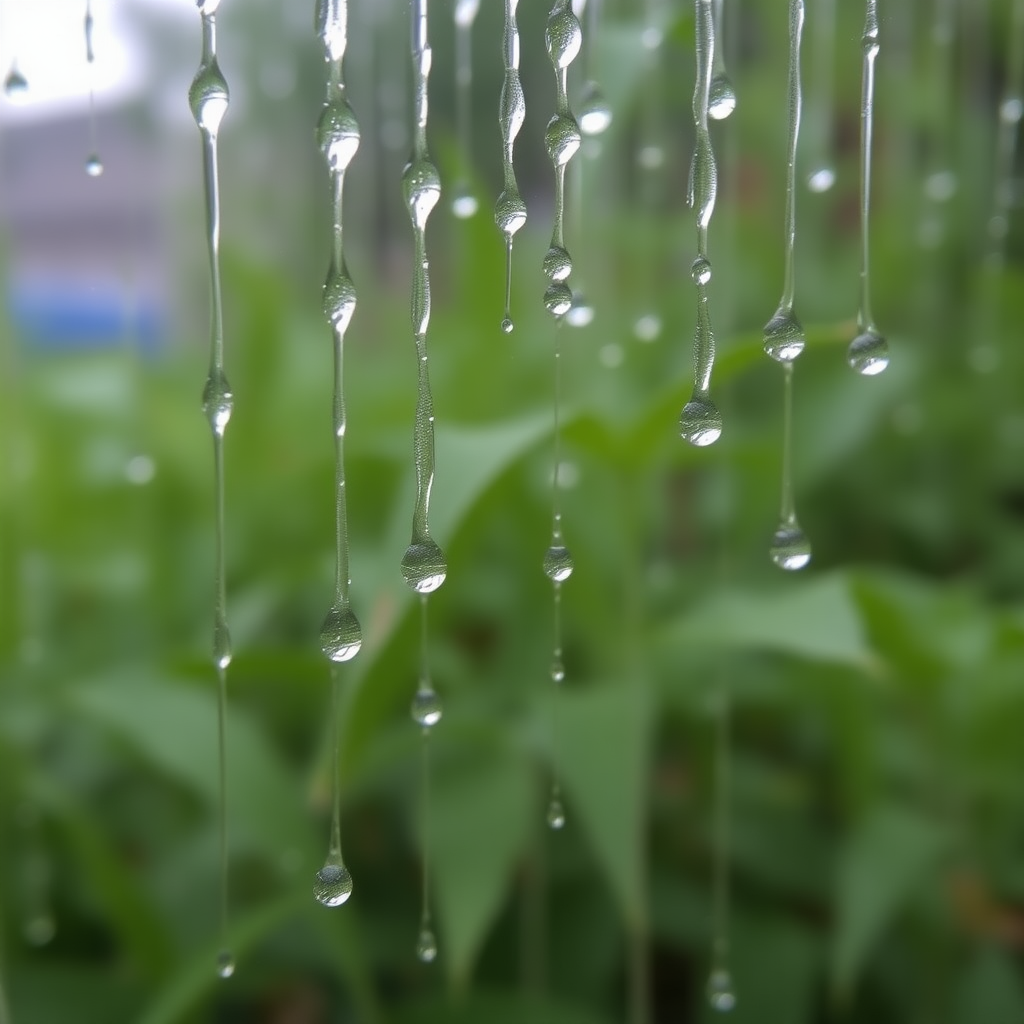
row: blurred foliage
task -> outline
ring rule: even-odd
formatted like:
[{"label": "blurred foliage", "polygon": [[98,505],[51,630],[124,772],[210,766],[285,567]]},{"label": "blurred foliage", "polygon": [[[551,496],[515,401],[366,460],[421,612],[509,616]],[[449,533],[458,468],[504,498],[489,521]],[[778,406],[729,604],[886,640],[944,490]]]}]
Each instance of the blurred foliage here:
[{"label": "blurred foliage", "polygon": [[[551,700],[551,587],[539,569],[550,520],[552,327],[539,303],[551,176],[540,144],[554,89],[542,46],[544,5],[520,10],[529,115],[520,150],[531,219],[516,243],[515,334],[499,333],[504,254],[487,210],[497,189],[498,4],[484,4],[476,30],[475,173],[483,210],[467,223],[438,208],[427,232],[436,297],[430,335],[438,436],[432,531],[449,553],[449,581],[431,601],[430,657],[446,711],[433,742],[431,853],[441,957],[430,969],[417,964],[419,738],[406,712],[415,684],[418,621],[397,569],[409,532],[415,367],[406,308],[411,246],[397,182],[405,144],[387,144],[389,122],[404,111],[402,5],[359,5],[358,32],[376,32],[350,56],[351,97],[365,134],[349,185],[349,253],[360,296],[346,351],[353,594],[367,642],[344,672],[343,833],[356,893],[344,909],[326,912],[309,895],[325,847],[331,771],[325,720],[329,675],[316,643],[334,572],[329,341],[316,301],[326,262],[326,182],[310,137],[322,86],[314,40],[295,39],[282,4],[222,5],[223,67],[240,101],[223,130],[228,365],[237,407],[227,436],[229,612],[235,643],[228,718],[232,939],[240,967],[229,984],[216,981],[217,815],[214,677],[207,658],[212,582],[211,455],[198,397],[205,371],[205,290],[198,179],[167,214],[181,253],[181,318],[164,353],[37,354],[5,344],[1,469],[0,908],[3,985],[17,1024],[280,1022],[576,1024],[639,1023],[646,979],[652,1024],[707,1019],[716,716],[725,686],[731,703],[731,938],[737,1021],[1011,1024],[1024,1020],[1024,743],[1024,601],[1023,218],[1016,216],[1002,269],[983,260],[1009,4],[959,5],[952,111],[928,88],[930,3],[884,4],[873,226],[875,313],[892,346],[892,366],[880,379],[856,379],[844,364],[856,300],[859,11],[841,4],[835,64],[837,188],[798,197],[797,300],[810,342],[796,369],[796,501],[816,554],[806,573],[785,577],[767,562],[779,495],[781,376],[759,346],[781,286],[786,17],[775,5],[748,0],[729,49],[740,106],[714,133],[723,180],[714,224],[712,313],[721,349],[714,387],[727,418],[720,444],[693,451],[675,435],[691,365],[693,218],[684,205],[692,76],[692,18],[668,19],[661,75],[653,77],[637,4],[608,3],[597,67],[616,116],[585,169],[583,215],[570,226],[578,274],[598,308],[592,327],[563,329],[567,538],[578,568],[564,589],[567,683]],[[448,181],[455,167],[448,12],[435,4],[432,145]],[[569,826],[556,836],[543,829],[555,713]],[[265,70],[294,39],[297,87],[287,98],[267,99]],[[943,151],[954,158],[956,196],[936,208],[920,191]],[[633,156],[654,132],[664,133],[664,169],[645,177]],[[635,319],[654,312],[664,327],[653,343],[633,337]],[[922,247],[919,226],[937,216],[939,244]]]}]

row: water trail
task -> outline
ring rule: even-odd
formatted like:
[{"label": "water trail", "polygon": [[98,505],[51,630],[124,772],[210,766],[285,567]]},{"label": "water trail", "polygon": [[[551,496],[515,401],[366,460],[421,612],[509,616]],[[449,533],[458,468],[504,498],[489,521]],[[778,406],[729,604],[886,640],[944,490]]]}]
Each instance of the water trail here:
[{"label": "water trail", "polygon": [[525,223],[527,215],[526,207],[519,192],[514,169],[514,144],[525,118],[525,101],[519,76],[520,44],[516,15],[519,0],[505,0],[505,17],[503,39],[504,77],[499,104],[499,124],[502,140],[503,188],[498,197],[495,209],[495,221],[505,240],[506,254],[503,331],[510,334],[514,327],[511,315],[511,294],[513,237]]},{"label": "water trail", "polygon": [[808,188],[813,192],[822,193],[829,191],[835,183],[836,175],[833,154],[834,80],[836,20],[835,0],[819,0],[812,9],[817,20],[814,24],[814,36],[813,99],[811,104],[810,135],[812,154],[807,181]]},{"label": "water trail", "polygon": [[456,129],[459,153],[460,177],[455,186],[452,202],[453,213],[458,217],[464,219],[471,217],[477,212],[478,202],[467,179],[472,160],[472,30],[480,5],[480,0],[454,0],[456,85],[455,96]]},{"label": "water trail", "polygon": [[1006,80],[999,108],[995,165],[995,185],[992,211],[988,221],[987,230],[990,248],[989,261],[995,269],[1002,269],[1005,259],[1006,238],[1009,230],[1010,212],[1014,203],[1014,162],[1021,122],[1024,117],[1024,0],[1015,0],[1012,10],[1011,28],[1007,42],[1008,47]]},{"label": "water trail", "polygon": [[784,370],[784,423],[780,520],[772,539],[769,556],[778,567],[788,570],[797,570],[807,565],[811,556],[810,544],[796,518],[792,479],[792,393],[793,363],[805,347],[804,331],[794,311],[796,222],[795,215],[797,154],[802,106],[800,56],[805,10],[804,0],[789,0],[788,119],[783,292],[778,308],[764,328],[764,351],[773,359],[781,363]]},{"label": "water trail", "polygon": [[697,289],[697,322],[694,340],[694,385],[691,397],[682,410],[680,421],[680,435],[696,447],[714,443],[722,433],[722,416],[710,397],[710,387],[715,355],[714,341],[708,304],[708,291],[712,270],[708,254],[708,229],[714,209],[717,191],[717,171],[708,126],[709,98],[715,42],[712,0],[695,0],[696,76],[693,105],[696,140],[690,173],[689,203],[696,212],[697,228],[697,255],[690,272]]},{"label": "water trail", "polygon": [[212,654],[218,682],[218,765],[221,800],[219,810],[221,897],[220,913],[221,947],[217,960],[217,970],[222,978],[230,977],[234,971],[234,958],[226,946],[228,926],[228,874],[226,738],[227,669],[233,656],[226,612],[224,477],[223,439],[233,410],[233,394],[225,373],[222,301],[219,260],[220,218],[217,143],[219,129],[229,103],[228,87],[218,66],[216,42],[216,12],[221,0],[201,0],[198,4],[202,29],[202,48],[200,66],[189,90],[189,104],[201,136],[204,175],[206,231],[209,260],[211,304],[211,337],[209,370],[202,397],[203,409],[211,428],[213,442],[215,509],[214,600]]},{"label": "water trail", "polygon": [[[549,281],[543,302],[550,314],[559,320],[571,309],[573,296],[566,282],[572,270],[572,260],[565,243],[564,232],[565,197],[564,190],[566,166],[580,147],[581,132],[569,105],[567,89],[568,67],[580,52],[583,40],[582,29],[568,0],[557,0],[549,13],[545,36],[547,49],[556,77],[556,111],[546,127],[546,145],[555,173],[555,214],[551,242],[543,262],[543,270]],[[560,493],[561,399],[561,363],[560,332],[556,327],[554,353],[553,440],[552,525],[551,539],[541,564],[553,587],[554,630],[551,678],[557,686],[563,682],[565,673],[562,657],[561,622],[561,585],[573,572],[573,560],[563,540]],[[565,825],[557,769],[558,757],[556,749],[553,756],[555,767],[547,818],[550,828],[559,829]]]},{"label": "water trail", "polygon": [[928,92],[933,102],[930,120],[926,172],[923,184],[924,203],[919,228],[919,240],[922,247],[931,250],[939,249],[945,236],[947,215],[944,208],[957,192],[957,178],[953,169],[951,112],[957,102],[954,87],[954,55],[955,19],[954,0],[935,0],[931,28],[931,83]]},{"label": "water trail", "polygon": [[87,176],[98,177],[103,173],[103,164],[99,156],[97,118],[95,95],[95,56],[93,44],[93,31],[94,21],[91,8],[91,0],[86,0],[86,9],[84,19],[84,30],[89,80],[89,152],[84,166]]},{"label": "water trail", "polygon": [[[431,58],[428,34],[428,0],[413,0],[411,52],[414,78],[414,105],[415,119],[413,152],[401,182],[414,233],[414,262],[411,311],[418,362],[418,389],[414,443],[416,490],[411,543],[402,560],[402,572],[408,586],[421,595],[422,629],[420,684],[412,706],[412,715],[425,731],[424,742],[423,800],[424,834],[428,832],[429,798],[429,729],[440,719],[441,709],[429,677],[427,595],[443,585],[447,570],[443,552],[430,536],[428,517],[435,458],[433,405],[428,373],[426,335],[429,323],[431,297],[424,231],[430,214],[441,195],[440,178],[427,149],[428,86]],[[428,860],[424,843],[423,918],[416,954],[426,963],[436,959],[437,947],[430,925]]]},{"label": "water trail", "polygon": [[723,8],[724,0],[714,0],[713,9],[713,20],[715,41],[712,59],[712,75],[709,89],[708,104],[708,115],[715,120],[726,119],[735,109],[737,101],[736,95],[726,70],[725,48],[722,44],[723,34]]},{"label": "water trail", "polygon": [[602,134],[612,124],[613,112],[604,95],[597,81],[595,72],[596,54],[600,36],[601,0],[588,0],[584,14],[586,21],[585,45],[582,52],[584,85],[581,92],[578,107],[578,123],[583,135],[594,136]]},{"label": "water trail", "polygon": [[851,368],[863,375],[876,375],[886,368],[889,361],[888,344],[875,325],[871,311],[870,296],[869,227],[875,62],[879,51],[879,25],[877,11],[877,0],[865,0],[865,26],[862,39],[863,61],[862,68],[860,174],[861,263],[860,280],[860,298],[857,319],[858,334],[848,346],[847,359]]},{"label": "water trail", "polygon": [[345,174],[358,149],[360,140],[359,126],[347,98],[343,69],[348,36],[347,0],[317,0],[316,29],[328,71],[325,100],[316,126],[316,139],[327,165],[332,197],[332,241],[329,267],[323,289],[323,314],[332,331],[334,371],[332,413],[335,465],[335,583],[333,600],[322,625],[320,635],[321,649],[331,663],[332,691],[331,719],[332,749],[332,816],[327,857],[314,882],[314,897],[325,906],[337,906],[347,901],[352,891],[352,880],[343,860],[341,846],[340,713],[342,681],[339,665],[357,656],[362,642],[361,627],[350,604],[350,586],[345,447],[347,420],[344,392],[344,340],[356,308],[356,292],[344,258],[343,203]]}]

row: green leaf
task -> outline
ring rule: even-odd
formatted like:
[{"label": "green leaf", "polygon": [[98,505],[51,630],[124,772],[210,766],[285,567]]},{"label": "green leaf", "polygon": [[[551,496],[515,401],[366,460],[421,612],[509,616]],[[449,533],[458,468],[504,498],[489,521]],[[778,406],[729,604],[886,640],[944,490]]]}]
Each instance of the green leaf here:
[{"label": "green leaf", "polygon": [[936,868],[947,844],[947,836],[940,828],[916,812],[904,807],[890,805],[876,807],[859,825],[840,856],[836,896],[836,922],[831,971],[832,988],[840,1000],[848,998],[875,945],[908,901]]},{"label": "green leaf", "polygon": [[550,997],[536,996],[515,992],[475,992],[468,998],[455,1003],[440,999],[425,1000],[399,1010],[393,1018],[395,1024],[434,1024],[443,1020],[447,1024],[523,1024],[530,1021],[539,1024],[609,1024],[609,1018],[578,1006]]},{"label": "green leaf", "polygon": [[567,828],[575,827],[577,820],[588,839],[628,922],[637,927],[643,924],[644,833],[646,826],[646,797],[651,739],[651,708],[645,692],[635,686],[606,686],[582,691],[564,690],[557,703],[558,766],[567,796]]}]

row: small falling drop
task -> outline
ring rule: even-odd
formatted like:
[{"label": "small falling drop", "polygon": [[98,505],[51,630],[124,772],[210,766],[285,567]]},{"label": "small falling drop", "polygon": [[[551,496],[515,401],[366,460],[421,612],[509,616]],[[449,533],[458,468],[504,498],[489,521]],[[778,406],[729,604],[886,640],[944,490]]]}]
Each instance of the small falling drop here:
[{"label": "small falling drop", "polygon": [[427,964],[434,962],[437,957],[438,949],[436,938],[433,932],[429,926],[424,926],[420,931],[417,941],[416,950],[416,956],[422,963]]},{"label": "small falling drop", "polygon": [[773,535],[770,550],[770,557],[773,563],[780,568],[789,571],[797,571],[804,568],[811,561],[811,545],[806,535],[794,518],[780,523]]},{"label": "small falling drop", "polygon": [[764,352],[777,362],[791,362],[801,354],[805,346],[805,336],[801,324],[791,309],[780,308],[764,327]]},{"label": "small falling drop", "polygon": [[682,438],[697,447],[707,446],[717,441],[721,435],[723,424],[722,417],[716,405],[708,398],[695,396],[684,406],[680,419],[680,434]]},{"label": "small falling drop", "polygon": [[233,955],[229,950],[222,950],[217,954],[216,967],[217,973],[219,977],[226,980],[232,977],[235,973],[236,965]]},{"label": "small falling drop", "polygon": [[420,594],[428,594],[438,589],[445,581],[447,570],[445,557],[439,546],[430,537],[410,544],[403,557],[401,565],[402,573],[406,583],[411,589]]},{"label": "small falling drop", "polygon": [[560,799],[556,796],[552,796],[547,810],[546,819],[547,825],[551,830],[556,831],[563,829],[566,823],[566,818],[564,808]]},{"label": "small falling drop", "polygon": [[501,329],[503,333],[508,334],[512,333],[514,329],[514,324],[511,318],[505,317],[501,323]]},{"label": "small falling drop", "polygon": [[889,350],[887,340],[875,331],[869,329],[859,334],[849,345],[847,353],[847,359],[850,367],[860,374],[866,376],[874,376],[885,370],[889,362]]},{"label": "small falling drop", "polygon": [[468,185],[463,183],[456,186],[452,204],[452,210],[455,216],[461,219],[469,219],[477,213],[479,204],[477,198],[470,190]]},{"label": "small falling drop", "polygon": [[564,664],[560,657],[556,656],[551,665],[550,670],[550,675],[553,682],[557,684],[564,682],[566,674]]},{"label": "small falling drop", "polygon": [[103,174],[104,167],[99,157],[94,153],[87,158],[84,166],[87,176],[95,178]]},{"label": "small falling drop", "polygon": [[564,316],[572,307],[573,299],[571,289],[562,282],[555,282],[546,289],[543,298],[545,308],[551,315],[557,318]]},{"label": "small falling drop", "polygon": [[546,550],[543,561],[543,569],[546,576],[554,582],[560,583],[568,579],[572,574],[574,567],[572,556],[566,547],[560,544],[554,544]]},{"label": "small falling drop", "polygon": [[317,872],[313,888],[314,897],[320,904],[326,907],[337,907],[343,905],[351,895],[353,887],[352,877],[346,867],[337,859],[329,858],[322,868]]},{"label": "small falling drop", "polygon": [[4,81],[4,95],[12,102],[19,103],[27,100],[29,89],[29,84],[23,73],[13,64]]},{"label": "small falling drop", "polygon": [[734,111],[737,103],[736,94],[728,77],[723,74],[715,76],[712,80],[709,92],[708,116],[716,120],[724,120]]},{"label": "small falling drop", "polygon": [[806,178],[807,186],[812,193],[822,194],[828,192],[836,184],[836,172],[832,154],[836,27],[835,10],[836,0],[819,0],[811,6],[813,36],[812,57],[812,87],[809,91],[808,146],[812,154],[808,162],[811,168]]},{"label": "small falling drop", "polygon": [[439,697],[430,684],[420,687],[414,697],[410,707],[411,718],[424,729],[430,729],[442,719],[442,707]]},{"label": "small falling drop", "polygon": [[[455,27],[455,113],[459,164],[463,171],[471,166],[472,156],[472,30],[480,5],[480,0],[456,0],[453,11]],[[454,215],[462,220],[476,215],[478,202],[467,181],[463,179],[455,187],[451,204]]]},{"label": "small falling drop", "polygon": [[321,628],[320,639],[321,648],[329,660],[338,663],[350,660],[358,654],[362,641],[361,626],[351,608],[346,605],[340,607],[336,605],[329,610]]},{"label": "small falling drop", "polygon": [[613,112],[597,83],[590,80],[584,87],[578,106],[578,124],[582,133],[589,136],[595,136],[603,133],[611,125],[613,118]]},{"label": "small falling drop", "polygon": [[715,968],[710,974],[707,985],[707,996],[709,1004],[715,1011],[724,1013],[731,1012],[735,1007],[737,1002],[731,976],[728,970],[721,968]]}]

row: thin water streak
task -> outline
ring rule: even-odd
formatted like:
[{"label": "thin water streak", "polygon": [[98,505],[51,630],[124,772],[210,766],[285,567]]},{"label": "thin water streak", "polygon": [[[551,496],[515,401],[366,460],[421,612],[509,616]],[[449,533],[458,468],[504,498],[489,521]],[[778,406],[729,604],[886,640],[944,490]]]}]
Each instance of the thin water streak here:
[{"label": "thin water streak", "polygon": [[819,0],[812,8],[816,22],[811,22],[814,29],[814,47],[813,84],[810,126],[810,136],[813,155],[807,178],[808,189],[816,193],[824,193],[832,188],[837,178],[833,158],[834,78],[836,21],[835,0]]},{"label": "thin water streak", "polygon": [[86,174],[91,177],[98,177],[103,173],[104,167],[99,155],[97,117],[95,94],[95,56],[93,44],[93,31],[94,21],[90,0],[86,0],[86,6],[84,20],[84,32],[89,81],[89,152],[85,164]]},{"label": "thin water streak", "polygon": [[468,180],[469,170],[472,164],[472,30],[480,5],[480,0],[455,0],[453,13],[455,28],[455,98],[456,132],[459,155],[460,177],[455,186],[451,209],[456,216],[463,219],[471,217],[477,212],[478,202]]}]

